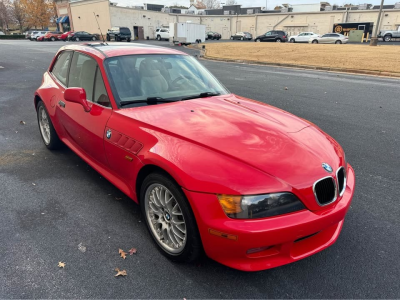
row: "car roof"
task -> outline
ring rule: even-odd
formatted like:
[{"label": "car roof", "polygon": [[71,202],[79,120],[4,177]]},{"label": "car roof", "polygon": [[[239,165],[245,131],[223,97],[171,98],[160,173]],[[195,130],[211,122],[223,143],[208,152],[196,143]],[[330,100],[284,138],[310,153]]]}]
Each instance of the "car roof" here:
[{"label": "car roof", "polygon": [[75,44],[62,47],[60,50],[76,50],[84,52],[88,52],[101,58],[113,57],[118,56],[128,55],[143,54],[172,54],[187,55],[186,53],[176,50],[164,47],[135,43],[136,44],[128,43],[114,43],[106,44],[108,43],[96,42],[98,43]]}]

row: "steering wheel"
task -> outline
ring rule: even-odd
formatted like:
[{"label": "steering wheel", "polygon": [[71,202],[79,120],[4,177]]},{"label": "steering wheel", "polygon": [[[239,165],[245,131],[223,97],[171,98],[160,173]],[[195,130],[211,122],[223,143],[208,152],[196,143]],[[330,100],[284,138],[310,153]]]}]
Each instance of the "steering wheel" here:
[{"label": "steering wheel", "polygon": [[186,75],[182,75],[178,76],[176,79],[175,78],[171,84],[172,87],[175,87],[179,81],[185,80],[189,80],[190,81],[194,80],[194,78],[190,76]]}]

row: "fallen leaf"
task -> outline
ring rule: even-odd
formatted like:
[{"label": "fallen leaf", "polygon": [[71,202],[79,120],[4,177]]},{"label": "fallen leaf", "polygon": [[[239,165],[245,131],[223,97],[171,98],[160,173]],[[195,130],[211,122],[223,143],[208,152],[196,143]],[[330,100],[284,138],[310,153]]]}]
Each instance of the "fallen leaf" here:
[{"label": "fallen leaf", "polygon": [[31,184],[35,186],[37,184],[33,183]]},{"label": "fallen leaf", "polygon": [[288,87],[283,88],[286,90],[288,90]]},{"label": "fallen leaf", "polygon": [[122,270],[122,272],[119,268],[115,268],[115,270],[117,273],[117,274],[113,276],[117,277],[122,276],[127,276],[127,274],[126,270]]},{"label": "fallen leaf", "polygon": [[119,253],[122,258],[125,259],[126,259],[126,252],[125,252],[121,249],[119,249]]},{"label": "fallen leaf", "polygon": [[136,248],[132,248],[127,252],[131,253],[129,254],[132,255],[137,253],[137,249]]},{"label": "fallen leaf", "polygon": [[116,197],[115,199],[119,201],[120,200],[122,200],[122,198],[120,198]]},{"label": "fallen leaf", "polygon": [[64,268],[66,264],[66,263],[60,261],[58,264],[59,269],[60,268]]},{"label": "fallen leaf", "polygon": [[25,122],[21,120],[20,123],[21,125],[25,125],[26,123]]},{"label": "fallen leaf", "polygon": [[81,242],[78,246],[78,249],[83,253],[87,252],[86,251],[86,248]]}]

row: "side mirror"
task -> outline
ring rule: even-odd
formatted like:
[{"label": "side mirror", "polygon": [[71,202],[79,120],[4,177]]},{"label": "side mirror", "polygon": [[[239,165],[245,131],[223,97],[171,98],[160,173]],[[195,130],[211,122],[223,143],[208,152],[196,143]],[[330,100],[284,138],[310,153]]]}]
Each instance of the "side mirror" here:
[{"label": "side mirror", "polygon": [[67,88],[64,93],[64,99],[69,102],[77,103],[82,105],[85,111],[85,112],[89,112],[91,109],[86,98],[86,93],[84,89],[82,88],[77,87],[73,87],[71,88]]}]

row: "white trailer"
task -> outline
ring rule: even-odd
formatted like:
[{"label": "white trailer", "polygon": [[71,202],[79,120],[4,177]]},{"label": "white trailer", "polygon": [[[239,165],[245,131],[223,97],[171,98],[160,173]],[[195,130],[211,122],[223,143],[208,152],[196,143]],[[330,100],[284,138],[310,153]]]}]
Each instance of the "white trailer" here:
[{"label": "white trailer", "polygon": [[206,26],[199,24],[187,22],[183,22],[181,23],[170,23],[170,29],[169,27],[170,37],[170,42],[174,44],[185,44],[185,45],[199,42],[203,42],[205,40]]}]

